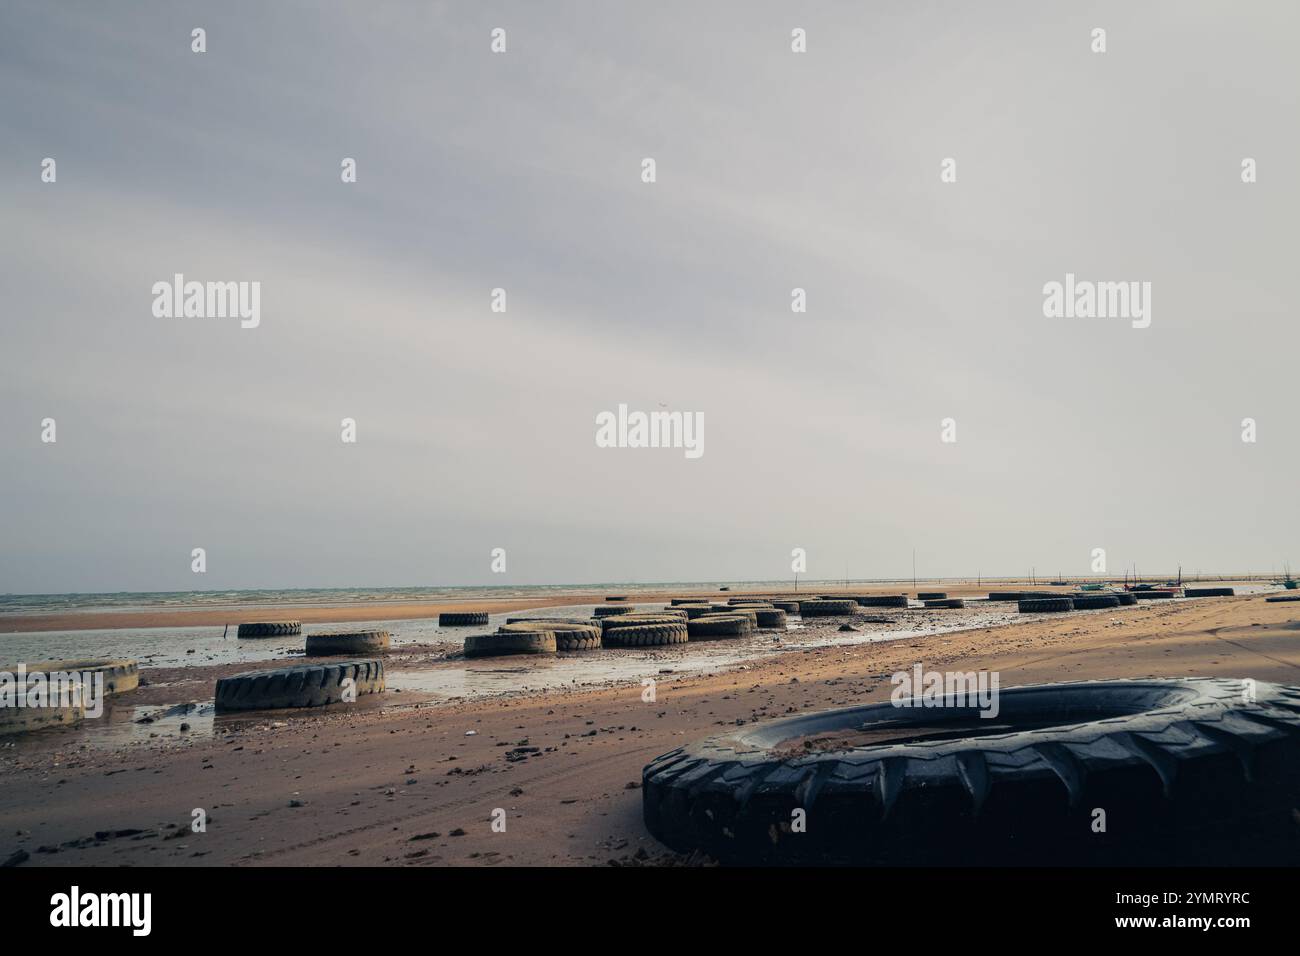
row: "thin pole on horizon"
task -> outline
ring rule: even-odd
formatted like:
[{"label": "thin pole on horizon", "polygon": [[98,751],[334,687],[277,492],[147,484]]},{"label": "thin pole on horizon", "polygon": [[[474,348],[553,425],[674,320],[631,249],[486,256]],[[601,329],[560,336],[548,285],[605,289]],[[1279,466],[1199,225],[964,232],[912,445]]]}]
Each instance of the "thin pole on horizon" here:
[{"label": "thin pole on horizon", "polygon": [[914,591],[917,587],[916,570],[916,553],[914,548],[912,553],[913,587]]}]

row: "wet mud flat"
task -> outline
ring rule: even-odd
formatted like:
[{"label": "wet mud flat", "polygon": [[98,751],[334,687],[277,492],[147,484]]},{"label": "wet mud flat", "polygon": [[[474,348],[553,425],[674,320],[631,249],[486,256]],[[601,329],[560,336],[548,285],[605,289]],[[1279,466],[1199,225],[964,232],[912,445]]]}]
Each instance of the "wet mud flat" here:
[{"label": "wet mud flat", "polygon": [[[1182,675],[1245,677],[1300,685],[1300,637],[1292,607],[1245,598],[1039,617],[977,630],[865,641],[866,632],[837,634],[834,622],[784,636],[787,648],[709,672],[680,673],[657,657],[644,662],[658,674],[654,699],[646,700],[640,680],[592,688],[569,684],[549,690],[491,693],[455,699],[388,694],[350,706],[216,718],[211,732],[178,731],[183,714],[155,721],[160,736],[107,747],[90,744],[85,736],[55,731],[0,750],[0,816],[9,826],[0,839],[0,855],[27,852],[26,865],[550,865],[649,865],[692,862],[658,843],[642,823],[641,771],[650,761],[690,741],[765,719],[890,699],[890,675],[923,663],[928,670],[998,670],[1002,687],[1061,680]],[[466,667],[441,646],[411,653],[412,672]],[[188,830],[193,808],[209,813],[206,834]],[[508,815],[508,833],[495,833],[489,823],[496,808]],[[1300,863],[1293,841],[1278,848]],[[393,678],[400,681],[405,664],[394,659]]]},{"label": "wet mud flat", "polygon": [[[761,630],[744,637],[648,648],[606,648],[541,656],[527,655],[466,659],[460,649],[469,634],[489,633],[519,611],[490,616],[488,626],[440,627],[436,621],[367,622],[357,627],[391,630],[394,645],[384,656],[387,692],[329,710],[363,713],[464,700],[631,685],[677,675],[717,673],[779,654],[821,647],[903,639],[1013,623],[1018,615],[1004,604],[979,602],[962,609],[869,609],[852,617],[794,618],[786,630]],[[269,714],[279,723],[314,714],[318,709],[284,710],[218,715],[212,704],[217,680],[250,671],[330,660],[304,657],[302,636],[249,640],[223,639],[210,633],[153,634],[113,631],[111,647],[100,647],[99,634],[90,634],[90,647],[69,640],[68,649],[126,653],[151,640],[161,639],[165,646],[142,658],[139,690],[106,700],[103,716],[64,730],[51,731],[1,743],[31,752],[54,751],[67,747],[177,746],[252,724],[265,723]],[[591,605],[544,608],[528,616],[570,618],[590,613]]]}]

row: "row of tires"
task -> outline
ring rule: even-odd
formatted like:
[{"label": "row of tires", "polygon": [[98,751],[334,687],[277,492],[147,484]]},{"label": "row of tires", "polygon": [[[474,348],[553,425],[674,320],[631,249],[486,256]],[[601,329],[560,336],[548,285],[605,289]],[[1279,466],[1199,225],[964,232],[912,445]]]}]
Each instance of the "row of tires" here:
[{"label": "row of tires", "polygon": [[596,608],[592,618],[587,620],[544,618],[509,618],[495,633],[468,636],[463,644],[466,658],[590,650],[602,647],[642,647],[665,646],[695,641],[744,637],[760,629],[784,629],[787,624],[787,609],[766,602],[740,601],[735,604],[719,605],[700,602],[672,604],[660,611],[638,611],[632,607],[602,606]]},{"label": "row of tires", "polygon": [[[238,625],[237,637],[245,639],[271,638],[289,636],[296,636],[302,634],[302,621],[285,621],[283,622],[252,622]],[[440,627],[459,626],[480,626],[488,624],[488,611],[467,611],[463,612],[441,612],[438,619]]]},{"label": "row of tires", "polygon": [[1075,595],[1058,595],[1019,599],[1017,610],[1021,613],[1047,613],[1112,608],[1124,605],[1135,605],[1138,601],[1132,593],[1122,592],[1104,594],[1094,593]]},{"label": "row of tires", "polygon": [[[1093,592],[1078,594],[1042,594],[1031,597],[1021,597],[1018,602],[1018,610],[1022,613],[1046,613],[1109,608],[1136,604],[1140,601],[1170,599],[1177,596],[1177,591],[1172,589],[1148,589],[1122,592]],[[1235,592],[1231,587],[1189,588],[1184,590],[1184,595],[1189,598],[1234,596]]]}]

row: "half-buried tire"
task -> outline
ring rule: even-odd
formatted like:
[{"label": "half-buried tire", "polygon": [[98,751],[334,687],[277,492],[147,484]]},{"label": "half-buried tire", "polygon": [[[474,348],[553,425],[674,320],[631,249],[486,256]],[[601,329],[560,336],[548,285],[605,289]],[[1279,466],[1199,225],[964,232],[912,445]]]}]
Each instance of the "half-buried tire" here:
[{"label": "half-buried tire", "polygon": [[321,663],[238,675],[217,680],[215,696],[216,710],[220,712],[269,709],[317,707],[345,700],[350,685],[357,697],[384,691],[385,685],[383,662],[376,659]]},{"label": "half-buried tire", "polygon": [[340,632],[308,635],[305,641],[305,656],[326,656],[361,655],[381,653],[389,649],[391,642],[390,634],[386,631],[363,631],[359,632]]},{"label": "half-buried tire", "polygon": [[1084,610],[1120,607],[1120,601],[1115,595],[1103,594],[1083,594],[1079,595],[1070,595],[1075,610]]},{"label": "half-buried tire", "polygon": [[736,614],[732,615],[719,614],[694,619],[688,623],[689,640],[694,641],[740,637],[746,636],[753,631],[755,624],[748,616]]},{"label": "half-buried tire", "polygon": [[923,603],[926,608],[941,609],[957,609],[964,608],[964,599],[960,598],[941,598],[939,599],[926,599]]},{"label": "half-buried tire", "polygon": [[554,635],[557,651],[575,651],[596,649],[602,646],[601,627],[593,624],[551,620],[533,620],[529,621],[510,622],[500,628],[498,633],[515,632],[549,632]]},{"label": "half-buried tire", "polygon": [[[1258,683],[1224,679],[1149,680],[1040,685],[1000,690],[997,714],[984,720],[978,707],[922,707],[920,699],[847,708],[752,724],[666,753],[643,768],[643,816],[650,834],[678,852],[700,850],[724,863],[971,864],[1075,865],[1093,863],[1254,862],[1295,852],[1291,812],[1300,783],[1300,688]],[[1106,831],[1095,831],[1095,807],[1106,810]],[[1242,836],[1257,837],[1255,849],[1241,849]]]},{"label": "half-buried tire", "polygon": [[1208,588],[1188,588],[1184,590],[1185,597],[1218,597],[1235,596],[1235,589],[1231,587],[1210,587]]},{"label": "half-buried tire", "polygon": [[463,650],[466,658],[514,655],[519,654],[541,654],[556,653],[557,643],[554,632],[550,630],[507,630],[506,627],[517,628],[519,625],[507,625],[494,634],[471,635],[465,639]]},{"label": "half-buried tire", "polygon": [[1035,613],[1066,612],[1074,610],[1074,604],[1072,599],[1068,597],[1054,597],[1050,598],[1035,598],[1021,599],[1018,603],[1018,612],[1023,613]]},{"label": "half-buried tire", "polygon": [[301,621],[289,621],[287,622],[256,622],[239,624],[237,630],[237,638],[263,638],[300,635],[302,631]]},{"label": "half-buried tire", "polygon": [[859,606],[868,607],[887,607],[906,608],[910,605],[907,595],[899,594],[897,595],[885,595],[865,596],[856,598],[856,602]]},{"label": "half-buried tire", "polygon": [[800,616],[806,618],[814,616],[851,616],[859,605],[855,600],[824,600],[806,601],[800,602]]}]

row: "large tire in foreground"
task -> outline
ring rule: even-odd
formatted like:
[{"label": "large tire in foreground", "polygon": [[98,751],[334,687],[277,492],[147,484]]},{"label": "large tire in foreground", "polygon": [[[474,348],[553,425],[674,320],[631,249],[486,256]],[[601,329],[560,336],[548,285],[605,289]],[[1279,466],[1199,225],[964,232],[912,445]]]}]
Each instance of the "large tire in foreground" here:
[{"label": "large tire in foreground", "polygon": [[614,628],[607,630],[602,637],[603,644],[608,647],[643,647],[685,643],[690,639],[686,622],[674,622],[672,623],[648,624]]},{"label": "large tire in foreground", "polygon": [[1033,613],[1066,612],[1074,610],[1074,604],[1072,599],[1068,597],[1053,597],[1049,598],[1035,598],[1021,599],[1018,603],[1018,612],[1023,613]]},{"label": "large tire in foreground", "polygon": [[530,630],[524,631],[503,629],[493,634],[472,635],[466,638],[463,647],[464,657],[469,658],[513,655],[517,654],[548,654],[557,652],[557,642],[554,632],[549,630]]},{"label": "large tire in foreground", "polygon": [[1231,587],[1208,587],[1206,588],[1186,588],[1183,594],[1187,597],[1216,597],[1235,596],[1235,590]]},{"label": "large tire in foreground", "polygon": [[1117,598],[1121,606],[1127,606],[1136,605],[1137,601],[1136,597],[1131,592],[1114,592],[1113,596]]},{"label": "large tire in foreground", "polygon": [[300,635],[302,631],[302,625],[300,621],[290,621],[286,622],[255,622],[239,624],[237,630],[237,638],[262,638]]},{"label": "large tire in foreground", "polygon": [[995,602],[1003,602],[1018,601],[1022,599],[1023,592],[1013,591],[991,591],[988,595],[988,600]]},{"label": "large tire in foreground", "polygon": [[488,624],[488,611],[470,611],[466,612],[441,612],[438,621],[440,627],[457,626],[480,626]]},{"label": "large tire in foreground", "polygon": [[859,605],[856,601],[848,600],[824,600],[806,601],[800,602],[800,616],[806,618],[814,616],[851,616]]},{"label": "large tire in foreground", "polygon": [[[666,753],[645,767],[642,780],[644,822],[655,838],[681,853],[699,850],[725,863],[1024,864],[1284,862],[1297,851],[1291,811],[1300,782],[1300,688],[1237,680],[1190,679],[1082,682],[1002,689],[997,716],[986,719],[973,707],[907,707],[887,702],[751,724]],[[1105,832],[1095,831],[1096,809],[1105,810]],[[790,826],[801,809],[803,833]],[[1258,838],[1244,849],[1243,837]]]},{"label": "large tire in foreground", "polygon": [[1287,602],[1300,601],[1300,595],[1277,595],[1266,597],[1266,602],[1271,603],[1282,603]]},{"label": "large tire in foreground", "polygon": [[[26,673],[71,673],[81,677],[88,676],[93,681],[102,675],[104,695],[120,694],[136,689],[139,685],[138,661],[126,659],[70,659],[26,664]],[[86,694],[95,694],[95,687],[86,687]]]},{"label": "large tire in foreground", "polygon": [[386,686],[382,661],[375,659],[312,664],[259,672],[247,673],[217,680],[215,696],[216,710],[220,712],[250,710],[315,707],[342,701],[346,693],[345,682],[351,678],[357,696],[382,692]]},{"label": "large tire in foreground", "polygon": [[308,635],[305,641],[305,656],[324,656],[365,655],[381,653],[389,649],[391,642],[389,631],[361,631],[359,632],[340,632]]}]

